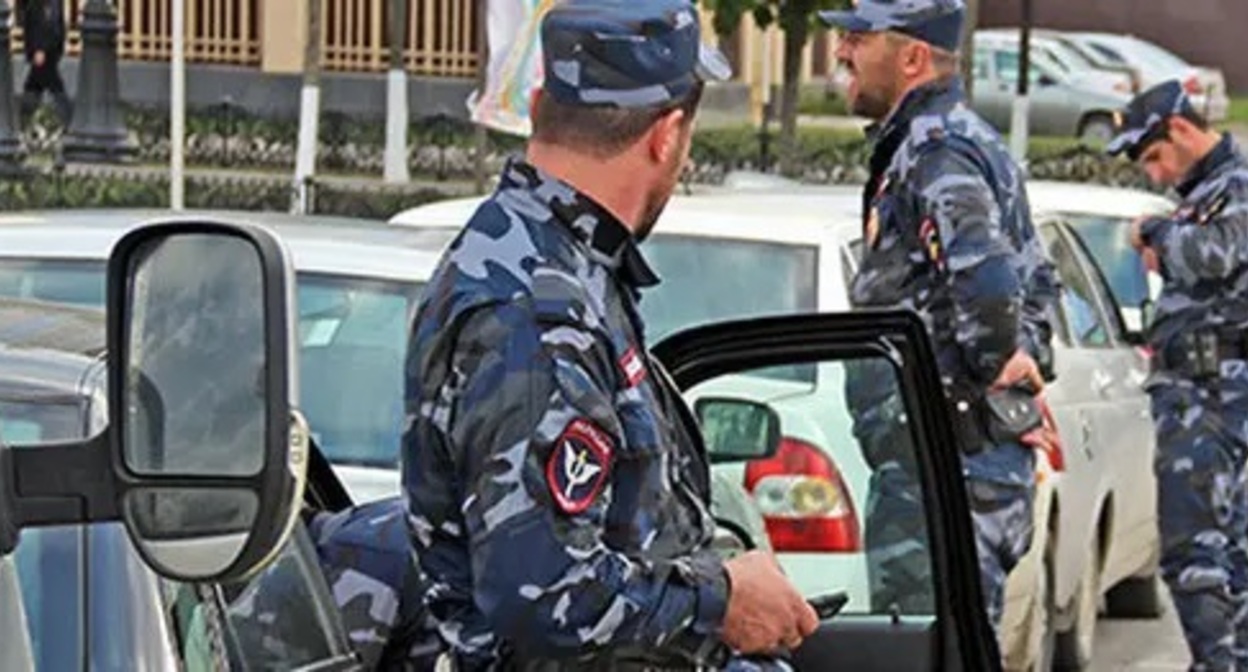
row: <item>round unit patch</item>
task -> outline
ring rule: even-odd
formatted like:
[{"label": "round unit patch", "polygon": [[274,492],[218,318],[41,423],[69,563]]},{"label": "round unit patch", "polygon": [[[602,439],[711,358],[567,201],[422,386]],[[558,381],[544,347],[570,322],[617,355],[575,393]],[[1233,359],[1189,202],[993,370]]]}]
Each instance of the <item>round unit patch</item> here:
[{"label": "round unit patch", "polygon": [[546,477],[548,486],[555,502],[562,511],[569,514],[581,513],[591,505],[605,485],[609,473],[613,450],[610,437],[588,420],[579,418],[570,423],[556,442],[546,465]]}]

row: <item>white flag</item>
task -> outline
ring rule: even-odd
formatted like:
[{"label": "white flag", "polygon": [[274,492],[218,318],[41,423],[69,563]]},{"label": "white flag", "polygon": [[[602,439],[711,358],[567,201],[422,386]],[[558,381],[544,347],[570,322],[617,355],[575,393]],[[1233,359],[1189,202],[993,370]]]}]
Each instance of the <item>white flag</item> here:
[{"label": "white flag", "polygon": [[487,35],[489,56],[484,89],[475,91],[469,97],[467,103],[473,121],[494,129],[527,137],[531,131],[529,103],[531,92],[541,84],[542,78],[540,39],[540,25],[542,17],[556,0],[486,0]]}]

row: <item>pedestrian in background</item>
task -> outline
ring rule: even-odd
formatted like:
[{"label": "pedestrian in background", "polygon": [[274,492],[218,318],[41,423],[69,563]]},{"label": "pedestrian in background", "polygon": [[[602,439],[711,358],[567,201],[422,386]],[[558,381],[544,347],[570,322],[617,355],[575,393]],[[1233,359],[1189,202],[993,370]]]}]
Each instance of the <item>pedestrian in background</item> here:
[{"label": "pedestrian in background", "polygon": [[39,106],[45,93],[51,97],[56,114],[63,127],[68,125],[72,112],[72,107],[59,71],[59,64],[64,54],[66,31],[61,0],[20,0],[18,19],[23,31],[24,51],[28,67],[21,100],[22,117],[29,120]]}]

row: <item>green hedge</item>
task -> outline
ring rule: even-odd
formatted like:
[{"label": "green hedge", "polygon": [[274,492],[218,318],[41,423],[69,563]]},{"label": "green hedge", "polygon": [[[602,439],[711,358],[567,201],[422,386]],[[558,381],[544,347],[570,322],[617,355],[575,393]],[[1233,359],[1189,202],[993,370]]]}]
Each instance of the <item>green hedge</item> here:
[{"label": "green hedge", "polygon": [[[0,202],[5,210],[16,210],[61,208],[168,207],[169,182],[166,178],[133,172],[86,175],[37,175],[25,180],[0,181]],[[186,184],[186,204],[188,208],[203,208],[260,211],[288,211],[290,204],[290,185],[284,180],[189,178]],[[386,219],[400,210],[447,197],[444,193],[431,189],[374,188],[352,189],[328,185],[318,185],[314,192],[313,212],[379,219]]]},{"label": "green hedge", "polygon": [[[190,165],[288,171],[293,168],[297,120],[265,120],[232,107],[199,108],[189,115],[187,160]],[[777,126],[764,138],[755,126],[705,128],[696,132],[691,153],[692,181],[715,183],[731,170],[775,167],[778,151]],[[855,183],[865,181],[869,147],[861,130],[830,127],[801,127],[798,136],[799,152],[792,177],[814,183]],[[1105,157],[1098,148],[1085,146],[1073,138],[1032,138],[1028,147],[1030,174],[1047,179],[1088,181],[1119,185],[1146,186],[1142,174],[1122,160]],[[443,116],[415,121],[410,130],[409,165],[413,175],[442,179],[471,177],[474,169],[474,128],[466,121]],[[318,164],[320,171],[365,175],[382,174],[385,124],[328,113],[321,120]],[[129,109],[126,118],[139,151],[138,162],[159,165],[168,161],[167,116],[151,110]],[[522,138],[489,132],[485,165],[490,174],[496,173],[507,155],[523,148]],[[56,135],[43,128],[30,134],[44,143],[32,142],[35,152],[52,153]],[[39,124],[51,124],[51,115],[41,114]]]}]

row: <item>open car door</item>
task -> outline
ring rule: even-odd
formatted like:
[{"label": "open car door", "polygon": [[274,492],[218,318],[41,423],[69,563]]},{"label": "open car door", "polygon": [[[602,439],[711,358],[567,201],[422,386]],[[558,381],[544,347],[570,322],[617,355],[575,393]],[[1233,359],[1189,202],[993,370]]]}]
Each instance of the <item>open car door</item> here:
[{"label": "open car door", "polygon": [[[717,480],[737,484],[764,514],[773,546],[779,534],[788,535],[780,548],[800,548],[800,536],[825,534],[832,520],[857,541],[835,549],[778,552],[778,558],[789,576],[808,599],[843,591],[850,599],[841,612],[826,621],[792,656],[798,670],[1000,670],[998,648],[982,607],[978,565],[960,463],[930,342],[918,317],[902,310],[852,313],[790,316],[714,324],[677,333],[656,346],[653,353],[697,412]],[[740,447],[758,438],[775,442],[780,439],[764,459],[732,462],[716,452],[750,453]],[[869,515],[892,505],[909,524],[899,528],[885,516]],[[797,518],[794,513],[826,512],[827,516]],[[909,489],[891,486],[909,481]]]}]

